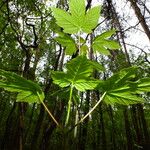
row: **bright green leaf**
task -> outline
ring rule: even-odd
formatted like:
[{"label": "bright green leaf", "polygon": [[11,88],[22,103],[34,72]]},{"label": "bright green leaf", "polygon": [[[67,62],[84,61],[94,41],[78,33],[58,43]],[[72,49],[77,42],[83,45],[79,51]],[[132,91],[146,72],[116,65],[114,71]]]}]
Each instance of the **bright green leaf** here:
[{"label": "bright green leaf", "polygon": [[77,25],[81,28],[81,23],[82,25],[85,15],[85,0],[70,0],[69,4],[70,12],[72,17],[75,21],[76,23],[77,21]]},{"label": "bright green leaf", "polygon": [[136,90],[137,93],[146,92],[150,92],[150,78],[143,78],[135,82],[129,82],[129,86],[133,89]]},{"label": "bright green leaf", "polygon": [[105,47],[102,46],[104,45],[98,44],[93,44],[92,46],[94,51],[97,51],[102,54],[106,55],[110,55],[109,49],[108,51]]},{"label": "bright green leaf", "polygon": [[137,87],[137,91],[139,91],[150,92],[150,78],[142,78],[144,79],[140,79],[137,83],[138,84]]},{"label": "bright green leaf", "polygon": [[58,25],[64,29],[64,32],[72,34],[77,33],[83,31],[81,32],[91,33],[92,31],[96,26],[97,25],[100,13],[100,7],[98,6],[91,9],[86,13],[85,11],[86,7],[85,4],[85,0],[70,0],[69,7],[69,9],[70,13],[67,12],[61,9],[57,8],[52,8],[52,11]]},{"label": "bright green leaf", "polygon": [[108,93],[105,97],[104,101],[108,104],[119,104],[124,105],[135,104],[139,103],[144,102],[144,99],[136,95],[134,95],[128,92],[124,92],[126,93]]},{"label": "bright green leaf", "polygon": [[102,34],[97,36],[93,41],[92,48],[93,46],[94,51],[97,51],[105,55],[110,55],[109,49],[110,50],[117,49],[121,48],[120,47],[119,43],[113,40],[111,40],[107,39],[111,37],[109,36],[112,36],[115,32],[115,30],[109,30],[111,31],[107,31],[103,33]]},{"label": "bright green leaf", "polygon": [[77,49],[75,43],[75,42],[70,36],[66,35],[62,36],[63,37],[59,36],[61,37],[56,37],[55,40],[59,42],[63,47],[66,47],[65,51],[67,55],[73,55],[73,53],[75,53]]},{"label": "bright green leaf", "polygon": [[[138,103],[144,102],[144,99],[137,95],[136,89],[134,85],[134,88],[130,86],[129,81],[134,80],[134,79],[136,75],[137,69],[138,68],[133,66],[133,67],[128,68],[124,69],[119,72],[115,74],[111,77],[105,81],[101,81],[99,84],[98,89],[103,92],[106,92],[106,95],[104,101],[109,104],[114,104],[116,103],[126,105]],[[135,81],[134,83],[136,83]],[[146,85],[147,87],[147,84]]]},{"label": "bright green leaf", "polygon": [[77,80],[77,83],[76,81],[74,85],[77,90],[82,91],[88,90],[92,90],[96,88],[99,82],[99,80],[89,79],[80,79],[82,80]]},{"label": "bright green leaf", "polygon": [[98,62],[89,60],[89,63],[92,67],[93,68],[99,71],[104,71],[105,70],[103,66],[100,64]]},{"label": "bright green leaf", "polygon": [[[116,33],[116,30],[108,30],[110,31],[103,32],[99,37],[99,38],[104,39],[111,37],[112,35]],[[98,37],[97,36],[97,38],[98,38]]]},{"label": "bright green leaf", "polygon": [[85,17],[85,22],[82,23],[84,23],[82,27],[83,27],[83,31],[87,33],[91,33],[92,32],[92,28],[93,29],[97,26],[99,17],[100,15],[100,6],[96,6],[96,7],[91,8],[87,13]]},{"label": "bright green leaf", "polygon": [[98,84],[98,81],[94,79],[90,78],[90,76],[93,70],[91,65],[89,64],[89,60],[85,57],[87,56],[79,56],[68,62],[66,66],[67,72],[53,72],[52,74],[53,82],[61,87],[65,87],[69,86],[69,85],[74,87],[78,90],[80,91],[91,90],[95,88]]},{"label": "bright green leaf", "polygon": [[24,78],[14,73],[6,71],[0,69],[0,87],[3,88],[8,91],[12,92],[16,92],[18,93],[17,96],[17,100],[15,101],[20,102],[24,102],[33,103],[35,102],[40,103],[40,100],[44,101],[44,94],[41,89],[39,85],[29,80],[27,80]]},{"label": "bright green leaf", "polygon": [[65,11],[61,9],[57,8],[52,8],[53,14],[56,19],[57,22],[56,22],[60,27],[64,28],[64,32],[69,33],[71,34],[76,33],[79,31],[79,28],[75,21],[73,19],[71,15]]}]

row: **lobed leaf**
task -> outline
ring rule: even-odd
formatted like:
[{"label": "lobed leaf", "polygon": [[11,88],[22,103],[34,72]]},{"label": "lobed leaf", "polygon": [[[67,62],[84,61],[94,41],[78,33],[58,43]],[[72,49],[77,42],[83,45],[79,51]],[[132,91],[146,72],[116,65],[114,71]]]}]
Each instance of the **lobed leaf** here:
[{"label": "lobed leaf", "polygon": [[56,22],[59,26],[63,28],[65,33],[68,33],[73,34],[78,32],[79,28],[75,21],[69,13],[61,9],[57,8],[51,8],[53,12],[54,17],[56,18]]},{"label": "lobed leaf", "polygon": [[103,33],[102,34],[97,36],[94,40],[92,46],[95,52],[96,51],[97,51],[105,55],[110,55],[109,49],[110,50],[117,49],[121,48],[120,47],[119,43],[113,40],[111,40],[107,39],[111,37],[109,36],[112,36],[115,32],[115,30],[109,30],[111,31],[107,31]]},{"label": "lobed leaf", "polygon": [[[139,83],[135,81],[135,82],[129,82],[132,80],[136,80],[134,79],[136,75],[137,67],[135,66],[131,67],[128,68],[124,69],[123,69],[119,72],[115,74],[111,77],[105,81],[101,81],[99,84],[99,85],[97,88],[103,92],[105,92],[107,93],[105,97],[104,101],[109,104],[116,104],[114,103],[125,105],[133,104],[138,103],[144,102],[144,99],[139,96],[136,91],[138,90],[138,87],[140,87],[140,84]],[[148,87],[148,83],[144,83],[143,87],[144,86]],[[141,85],[142,88],[142,83]],[[135,84],[136,83],[136,86]]]},{"label": "lobed leaf", "polygon": [[120,104],[124,105],[135,104],[144,102],[144,99],[136,95],[132,94],[128,92],[123,92],[125,93],[108,93],[105,97],[104,101],[108,104]]},{"label": "lobed leaf", "polygon": [[81,26],[83,22],[85,15],[85,0],[70,0],[69,5],[69,9],[72,17],[75,21],[79,28],[81,28]]},{"label": "lobed leaf", "polygon": [[85,57],[87,56],[79,56],[73,59],[69,62],[68,62],[66,66],[67,72],[53,72],[52,74],[53,82],[61,87],[66,87],[70,85],[71,86],[75,87],[77,90],[82,91],[95,89],[95,88],[98,84],[99,81],[98,81],[94,79],[90,78],[90,76],[93,70],[91,64],[90,66],[89,60]]},{"label": "lobed leaf", "polygon": [[150,92],[150,78],[143,78],[135,82],[129,82],[129,86],[133,89],[138,93],[145,92]]},{"label": "lobed leaf", "polygon": [[18,75],[14,73],[0,69],[0,87],[3,88],[8,91],[13,92],[18,92],[16,101],[19,102],[24,102],[33,103],[35,102],[40,103],[40,100],[44,101],[44,92],[43,94],[42,90],[39,85]]},{"label": "lobed leaf", "polygon": [[73,53],[75,53],[77,49],[76,46],[75,42],[70,36],[66,35],[62,36],[60,36],[55,38],[56,41],[60,43],[63,47],[66,47],[65,51],[67,55],[73,55]]},{"label": "lobed leaf", "polygon": [[83,25],[82,28],[83,26],[83,31],[87,33],[91,33],[92,32],[92,28],[93,29],[97,26],[100,14],[100,6],[97,6],[92,8],[86,13],[85,17],[85,21],[81,23],[83,23]]},{"label": "lobed leaf", "polygon": [[61,9],[57,8],[52,8],[52,11],[58,25],[63,28],[65,33],[69,33],[72,34],[76,33],[81,32],[91,33],[92,31],[96,26],[98,22],[100,12],[100,8],[101,7],[97,6],[91,9],[86,13],[86,11],[85,0],[70,0],[69,3],[69,9],[70,13],[67,12]]}]

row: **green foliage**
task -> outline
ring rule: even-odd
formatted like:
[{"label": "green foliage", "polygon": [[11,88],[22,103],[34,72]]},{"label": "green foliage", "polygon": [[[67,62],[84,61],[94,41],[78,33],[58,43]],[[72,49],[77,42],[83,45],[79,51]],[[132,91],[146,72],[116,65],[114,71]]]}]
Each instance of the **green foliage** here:
[{"label": "green foliage", "polygon": [[109,30],[111,31],[107,31],[103,33],[100,35],[96,36],[96,37],[93,41],[92,48],[93,46],[94,51],[97,51],[105,55],[110,55],[110,54],[109,50],[118,49],[120,48],[120,46],[118,42],[111,40],[107,39],[109,38],[114,34],[115,34],[116,31],[114,30]]},{"label": "green foliage", "polygon": [[135,82],[129,82],[129,86],[133,88],[133,90],[134,88],[136,92],[140,94],[141,93],[146,92],[150,92],[150,78],[142,78],[137,81]]},{"label": "green foliage", "polygon": [[100,64],[98,62],[89,60],[89,65],[91,65],[93,69],[97,70],[98,71],[105,71],[104,67]]},{"label": "green foliage", "polygon": [[34,103],[34,102],[39,103],[44,100],[44,94],[41,89],[40,86],[33,82],[29,80],[27,80],[24,78],[14,73],[6,71],[0,69],[0,87],[3,88],[8,91],[12,92],[16,92],[18,93],[17,96],[17,100],[15,101],[19,102],[23,102]]},{"label": "green foliage", "polygon": [[56,37],[55,40],[60,43],[63,47],[66,47],[65,51],[66,53],[66,55],[71,55],[76,52],[77,48],[76,47],[75,41],[69,36],[66,34],[65,34],[62,36]]},{"label": "green foliage", "polygon": [[78,90],[80,91],[91,90],[95,88],[98,84],[99,81],[90,77],[91,74],[93,70],[91,65],[86,57],[87,56],[78,56],[78,57],[72,60],[68,63],[67,63],[66,67],[67,71],[65,72],[57,72],[59,71],[52,72],[52,76],[53,80],[54,83],[59,85],[61,87],[73,86],[74,87]]},{"label": "green foliage", "polygon": [[124,69],[119,72],[115,74],[111,77],[105,81],[103,81],[99,84],[98,89],[104,92],[108,92],[107,93],[105,97],[104,101],[109,104],[114,104],[114,103],[126,105],[138,103],[144,102],[144,99],[140,97],[137,93],[137,91],[142,90],[145,88],[149,89],[150,88],[150,84],[148,83],[148,79],[141,79],[140,81],[134,82],[130,82],[135,79],[137,68],[138,67],[129,67],[131,68]]},{"label": "green foliage", "polygon": [[53,14],[56,19],[58,25],[63,28],[65,33],[67,33],[74,34],[82,31],[83,32],[87,33],[91,33],[92,31],[96,26],[97,25],[100,13],[100,7],[98,6],[91,9],[86,13],[85,10],[85,0],[70,0],[69,6],[70,10],[70,13],[67,12],[61,9],[57,8],[52,8]]}]

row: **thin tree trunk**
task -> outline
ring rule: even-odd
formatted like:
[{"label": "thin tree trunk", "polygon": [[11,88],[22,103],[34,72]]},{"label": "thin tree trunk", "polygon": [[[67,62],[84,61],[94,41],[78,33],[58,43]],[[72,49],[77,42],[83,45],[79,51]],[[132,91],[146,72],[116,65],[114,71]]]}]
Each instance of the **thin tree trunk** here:
[{"label": "thin tree trunk", "polygon": [[116,140],[115,135],[115,123],[113,115],[113,111],[111,105],[108,106],[108,111],[112,125],[111,138],[112,145],[113,145],[111,149],[114,150],[116,150],[116,143],[115,138]]},{"label": "thin tree trunk", "polygon": [[37,144],[39,137],[40,131],[41,133],[41,128],[44,118],[45,111],[43,106],[41,105],[40,109],[40,113],[35,127],[33,136],[32,137],[31,145],[31,149],[38,149],[38,144]]},{"label": "thin tree trunk", "polygon": [[142,145],[145,147],[149,147],[150,145],[150,139],[148,129],[147,123],[145,117],[143,108],[142,104],[138,104],[137,106],[138,108],[139,114],[138,114],[140,118],[141,122],[142,128],[144,139],[143,143],[144,142]]},{"label": "thin tree trunk", "polygon": [[123,114],[124,112],[124,115],[125,127],[126,133],[127,147],[128,150],[133,150],[133,138],[131,130],[130,125],[129,119],[128,112],[127,108],[125,108]]},{"label": "thin tree trunk", "polygon": [[98,139],[102,141],[102,148],[103,150],[107,150],[107,143],[105,130],[105,126],[103,116],[102,104],[101,103],[99,107],[100,111],[100,126],[102,131],[102,135],[100,139]]},{"label": "thin tree trunk", "polygon": [[140,131],[138,119],[137,115],[137,111],[136,106],[132,106],[131,110],[132,114],[131,112],[132,120],[133,124],[135,132],[136,132],[136,140],[135,140],[138,146],[139,145],[140,145],[143,137],[142,136],[141,132],[143,131]]},{"label": "thin tree trunk", "polygon": [[147,36],[150,41],[150,32],[149,27],[146,22],[144,16],[142,14],[140,9],[137,4],[136,0],[129,0],[134,11],[136,16],[138,19],[143,29],[144,30],[146,35],[147,35]]},{"label": "thin tree trunk", "polygon": [[[88,127],[89,117],[87,117],[83,124],[82,128],[82,132],[81,137],[78,138],[81,138],[80,148],[81,150],[85,150],[86,143],[87,141],[87,137]],[[86,95],[86,99],[85,106],[84,115],[86,115],[89,111],[90,96],[90,91],[87,91]]]}]

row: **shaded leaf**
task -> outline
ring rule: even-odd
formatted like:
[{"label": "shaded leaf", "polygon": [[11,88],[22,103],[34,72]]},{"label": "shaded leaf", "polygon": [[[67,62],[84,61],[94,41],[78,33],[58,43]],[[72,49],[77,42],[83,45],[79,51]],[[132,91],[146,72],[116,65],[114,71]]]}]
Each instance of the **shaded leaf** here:
[{"label": "shaded leaf", "polygon": [[60,36],[55,38],[55,40],[59,42],[63,47],[66,47],[65,51],[67,55],[73,55],[73,53],[75,53],[77,49],[75,43],[75,42],[70,36],[66,35],[62,36],[63,37]]},{"label": "shaded leaf", "polygon": [[135,104],[139,103],[144,102],[144,99],[136,95],[131,94],[131,93],[126,92],[124,93],[108,93],[105,97],[104,101],[108,104],[120,104],[124,105]]},{"label": "shaded leaf", "polygon": [[24,102],[33,103],[35,102],[40,103],[40,100],[44,101],[44,94],[41,89],[39,85],[29,80],[27,80],[24,78],[14,73],[6,71],[0,69],[0,87],[3,88],[8,91],[12,92],[16,92],[18,93],[17,96],[17,100],[15,101],[20,102]]},{"label": "shaded leaf", "polygon": [[129,86],[133,89],[136,90],[137,93],[146,92],[150,92],[150,78],[143,78],[135,82],[129,82]]},{"label": "shaded leaf", "polygon": [[115,74],[111,77],[105,81],[101,81],[99,84],[98,89],[102,91],[107,93],[105,97],[104,101],[109,104],[116,104],[114,103],[125,105],[133,104],[138,103],[144,102],[144,99],[139,96],[136,92],[136,89],[131,87],[129,84],[129,81],[134,80],[134,79],[136,75],[137,67],[133,67],[135,66],[128,68],[124,69],[119,72]]},{"label": "shaded leaf", "polygon": [[99,71],[104,71],[105,70],[103,66],[100,64],[98,62],[89,60],[89,63],[92,67],[93,68]]}]

